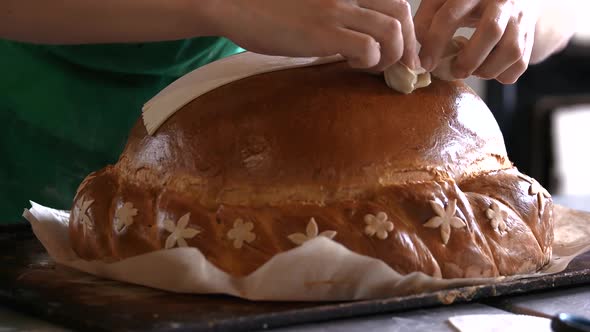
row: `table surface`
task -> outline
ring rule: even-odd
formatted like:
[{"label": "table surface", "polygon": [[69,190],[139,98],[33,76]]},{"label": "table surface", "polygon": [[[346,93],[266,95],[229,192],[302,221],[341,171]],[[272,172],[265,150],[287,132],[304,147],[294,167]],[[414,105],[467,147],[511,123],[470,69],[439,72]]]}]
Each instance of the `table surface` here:
[{"label": "table surface", "polygon": [[[448,318],[453,316],[479,314],[524,314],[548,317],[561,312],[566,312],[583,315],[590,316],[590,285],[579,287],[541,292],[532,294],[489,300],[484,303],[473,303],[417,310],[400,313],[372,316],[314,324],[296,326],[272,330],[278,332],[302,331],[307,332],[324,332],[339,331],[343,332],[368,331],[429,331],[433,332],[444,331],[457,331],[448,324]],[[62,327],[51,324],[33,317],[0,307],[0,332],[32,331],[39,332],[61,332],[69,330]],[[554,197],[554,202],[576,209],[590,211],[590,197]]]}]

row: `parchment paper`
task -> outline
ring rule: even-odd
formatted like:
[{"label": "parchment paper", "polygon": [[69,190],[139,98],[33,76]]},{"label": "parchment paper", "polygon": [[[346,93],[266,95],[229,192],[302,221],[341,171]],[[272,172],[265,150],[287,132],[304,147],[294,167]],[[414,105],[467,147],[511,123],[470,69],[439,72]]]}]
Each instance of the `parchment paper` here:
[{"label": "parchment paper", "polygon": [[[174,292],[204,294],[227,294],[252,300],[303,301],[338,301],[372,299],[413,294],[454,287],[491,283],[514,278],[525,278],[533,275],[512,277],[445,279],[433,278],[422,273],[401,275],[379,260],[354,253],[338,243],[324,237],[318,237],[298,247],[275,256],[253,273],[244,277],[233,277],[215,267],[195,248],[177,248],[152,252],[113,263],[85,261],[76,256],[69,244],[68,231],[69,212],[56,210],[31,202],[32,207],[25,210],[23,216],[31,223],[33,231],[50,255],[57,263],[101,277]],[[569,262],[578,255],[590,250],[590,213],[580,212],[556,205],[554,213],[556,221],[554,255],[551,263],[542,271],[534,275],[556,273],[564,270]]]}]

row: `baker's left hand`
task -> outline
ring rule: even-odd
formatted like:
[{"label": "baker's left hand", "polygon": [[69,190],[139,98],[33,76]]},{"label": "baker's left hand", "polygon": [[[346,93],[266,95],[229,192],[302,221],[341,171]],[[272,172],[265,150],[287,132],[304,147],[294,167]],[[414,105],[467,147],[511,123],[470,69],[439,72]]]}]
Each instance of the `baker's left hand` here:
[{"label": "baker's left hand", "polygon": [[460,27],[470,27],[475,28],[474,34],[453,63],[451,70],[454,77],[460,79],[473,75],[486,79],[495,79],[504,84],[514,83],[524,72],[528,67],[533,48],[536,23],[539,17],[542,0],[422,0],[415,17],[415,26],[418,39],[422,46],[420,57],[423,67],[429,71],[436,68],[447,45]]}]

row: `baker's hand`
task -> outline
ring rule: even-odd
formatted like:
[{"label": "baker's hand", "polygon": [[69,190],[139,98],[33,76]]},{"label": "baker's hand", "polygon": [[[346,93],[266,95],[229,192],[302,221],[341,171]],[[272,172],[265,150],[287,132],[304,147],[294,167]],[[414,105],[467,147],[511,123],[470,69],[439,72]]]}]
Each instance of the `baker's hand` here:
[{"label": "baker's hand", "polygon": [[458,55],[452,66],[452,75],[457,78],[465,78],[471,75],[475,75],[485,79],[495,79],[504,84],[514,83],[522,75],[529,65],[534,42],[535,28],[539,15],[542,0],[422,0],[415,18],[415,23],[417,36],[422,46],[420,53],[423,67],[430,70],[436,67],[446,46],[460,27],[472,27],[476,29],[470,40]]},{"label": "baker's hand", "polygon": [[415,33],[410,7],[406,0],[226,0],[218,2],[223,11],[224,22],[220,22],[219,34],[228,38],[247,50],[270,55],[299,56],[327,56],[337,54],[344,56],[353,67],[381,71],[400,60],[411,68],[419,66]]}]

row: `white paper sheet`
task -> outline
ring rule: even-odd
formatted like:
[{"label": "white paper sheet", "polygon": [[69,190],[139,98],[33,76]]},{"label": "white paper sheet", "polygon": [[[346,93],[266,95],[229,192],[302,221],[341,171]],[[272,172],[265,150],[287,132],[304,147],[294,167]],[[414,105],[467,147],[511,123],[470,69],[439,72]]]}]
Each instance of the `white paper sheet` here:
[{"label": "white paper sheet", "polygon": [[497,314],[495,315],[474,315],[456,316],[449,318],[449,322],[460,332],[521,332],[525,331],[546,332],[552,332],[550,319],[524,315],[502,314]]}]

